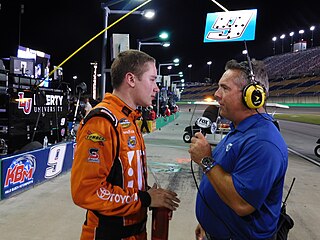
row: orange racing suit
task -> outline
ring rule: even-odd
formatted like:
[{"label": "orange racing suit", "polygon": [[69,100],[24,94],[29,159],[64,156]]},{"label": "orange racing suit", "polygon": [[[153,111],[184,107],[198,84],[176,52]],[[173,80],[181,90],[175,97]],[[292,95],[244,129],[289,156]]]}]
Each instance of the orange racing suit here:
[{"label": "orange racing suit", "polygon": [[77,146],[75,152],[74,160],[71,172],[71,189],[73,200],[75,204],[87,210],[86,219],[82,228],[81,240],[119,240],[123,239],[130,240],[147,240],[146,230],[147,208],[151,202],[150,195],[146,192],[147,186],[147,173],[144,141],[139,128],[136,124],[136,120],[139,114],[114,95],[107,93],[103,101],[96,106],[85,118],[81,123],[77,135]]}]

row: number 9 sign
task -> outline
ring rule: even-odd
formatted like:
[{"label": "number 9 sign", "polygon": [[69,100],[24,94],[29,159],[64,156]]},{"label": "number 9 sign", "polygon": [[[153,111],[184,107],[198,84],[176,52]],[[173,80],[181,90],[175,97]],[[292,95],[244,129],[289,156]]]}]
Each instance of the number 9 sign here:
[{"label": "number 9 sign", "polygon": [[50,148],[50,151],[48,157],[48,161],[47,163],[48,167],[46,168],[45,177],[46,178],[51,178],[55,177],[61,173],[62,171],[64,161],[66,150],[67,145],[65,144],[60,144],[62,145],[57,145]]}]

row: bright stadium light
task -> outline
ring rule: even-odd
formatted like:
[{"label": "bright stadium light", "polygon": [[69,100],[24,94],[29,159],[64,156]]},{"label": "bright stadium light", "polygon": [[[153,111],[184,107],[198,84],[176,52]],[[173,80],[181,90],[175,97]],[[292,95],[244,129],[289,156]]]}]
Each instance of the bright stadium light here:
[{"label": "bright stadium light", "polygon": [[151,9],[148,9],[143,11],[142,10],[141,15],[147,18],[148,19],[152,19],[155,15],[155,11]]},{"label": "bright stadium light", "polygon": [[177,58],[176,57],[173,61],[173,63],[177,64],[177,62],[178,64],[180,60]]},{"label": "bright stadium light", "polygon": [[162,32],[161,34],[160,32],[159,38],[164,39],[164,40],[168,39],[169,35],[167,32]]}]

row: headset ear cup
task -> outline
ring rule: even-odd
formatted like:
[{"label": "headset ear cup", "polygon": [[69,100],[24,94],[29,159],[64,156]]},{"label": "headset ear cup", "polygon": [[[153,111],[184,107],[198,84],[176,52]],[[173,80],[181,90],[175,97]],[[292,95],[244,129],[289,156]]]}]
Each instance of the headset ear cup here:
[{"label": "headset ear cup", "polygon": [[259,85],[251,83],[246,86],[243,91],[243,101],[246,106],[251,109],[257,109],[263,106],[265,102],[266,96],[265,91],[263,87]]}]

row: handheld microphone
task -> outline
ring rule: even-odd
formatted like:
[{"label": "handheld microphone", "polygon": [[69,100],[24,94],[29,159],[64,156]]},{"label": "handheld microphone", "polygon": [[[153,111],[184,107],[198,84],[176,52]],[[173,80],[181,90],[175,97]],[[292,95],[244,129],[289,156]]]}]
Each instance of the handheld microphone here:
[{"label": "handheld microphone", "polygon": [[204,111],[202,117],[198,118],[196,122],[196,124],[201,130],[201,131],[204,135],[208,133],[209,134],[214,133],[217,129],[217,123],[219,120],[220,119],[219,114],[219,109],[218,107],[213,105],[209,105]]},{"label": "handheld microphone", "polygon": [[212,121],[208,118],[203,116],[201,117],[200,117],[196,120],[195,125],[200,128],[200,132],[205,136],[208,132],[210,135],[211,131]]}]

